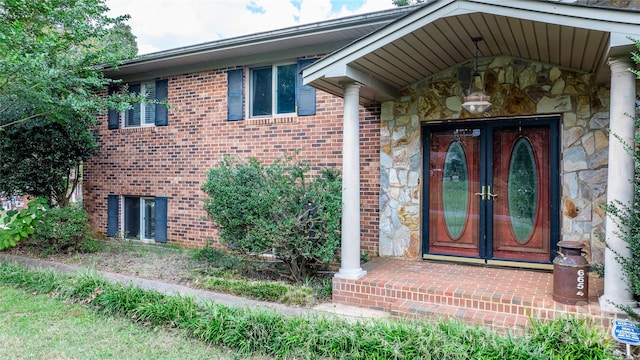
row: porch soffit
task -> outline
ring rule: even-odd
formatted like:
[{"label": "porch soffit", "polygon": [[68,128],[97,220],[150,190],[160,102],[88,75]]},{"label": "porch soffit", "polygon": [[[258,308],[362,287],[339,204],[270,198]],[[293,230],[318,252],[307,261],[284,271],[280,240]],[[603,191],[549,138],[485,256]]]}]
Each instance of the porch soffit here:
[{"label": "porch soffit", "polygon": [[496,0],[449,0],[430,2],[406,16],[328,56],[303,71],[305,83],[342,97],[341,81],[356,80],[364,85],[360,93],[360,103],[365,104],[397,98],[398,91],[414,83],[458,64],[473,60],[476,51],[471,37],[482,37],[483,41],[479,42],[479,57],[490,57],[504,55],[553,64],[563,67],[598,75],[601,82],[608,82],[607,57],[619,55],[628,55],[633,48],[633,43],[628,37],[640,38],[640,13],[613,9],[592,8],[535,0],[504,1]]}]

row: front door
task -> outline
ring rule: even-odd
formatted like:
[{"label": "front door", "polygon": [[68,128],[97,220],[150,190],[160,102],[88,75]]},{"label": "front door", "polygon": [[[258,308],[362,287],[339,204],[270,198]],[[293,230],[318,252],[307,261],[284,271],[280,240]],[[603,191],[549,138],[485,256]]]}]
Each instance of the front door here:
[{"label": "front door", "polygon": [[424,258],[454,257],[467,261],[523,266],[530,264],[550,263],[552,258],[551,251],[557,242],[559,221],[558,212],[558,118],[515,119],[480,123],[461,123],[453,125],[425,127],[425,183],[426,205],[423,247]]}]

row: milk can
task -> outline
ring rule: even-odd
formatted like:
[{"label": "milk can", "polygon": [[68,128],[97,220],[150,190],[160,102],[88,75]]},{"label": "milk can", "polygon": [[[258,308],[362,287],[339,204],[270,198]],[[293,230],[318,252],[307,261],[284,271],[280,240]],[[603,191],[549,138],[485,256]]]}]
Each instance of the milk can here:
[{"label": "milk can", "polygon": [[556,257],[553,262],[553,300],[566,304],[588,303],[588,279],[589,265],[587,260],[582,256],[583,244],[575,241],[561,241],[557,244],[559,249]]}]

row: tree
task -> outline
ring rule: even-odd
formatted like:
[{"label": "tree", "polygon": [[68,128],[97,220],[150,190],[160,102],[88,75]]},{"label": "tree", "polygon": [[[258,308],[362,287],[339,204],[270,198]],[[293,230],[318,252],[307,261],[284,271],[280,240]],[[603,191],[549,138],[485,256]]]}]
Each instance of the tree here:
[{"label": "tree", "polygon": [[98,91],[110,85],[113,81],[104,77],[101,66],[116,67],[124,59],[134,56],[132,47],[128,46],[123,49],[115,38],[122,38],[126,28],[123,24],[129,17],[111,18],[105,15],[108,10],[103,0],[55,0],[41,1],[19,0],[0,0],[0,129],[29,119],[40,118],[55,122],[73,121],[70,115],[94,119],[97,114],[105,111],[106,107],[114,107],[113,99],[101,97]]},{"label": "tree", "polygon": [[124,23],[116,23],[104,39],[104,44],[115,51],[119,51],[124,58],[137,54],[138,50],[136,38],[132,33],[130,26]]},{"label": "tree", "polygon": [[24,122],[18,123],[5,129],[0,135],[0,191],[10,194],[27,194],[47,199],[50,204],[64,207],[69,204],[70,196],[80,180],[82,162],[97,154],[99,149],[96,139],[92,132],[93,124],[88,119],[79,117],[73,121],[61,122],[52,122],[45,118],[39,118]]},{"label": "tree", "polygon": [[103,76],[102,68],[117,67],[123,60],[134,56],[137,50],[134,38],[125,22],[129,17],[111,18],[105,15],[108,10],[103,0],[0,0],[0,194],[26,194],[44,197],[61,206],[67,203],[67,196],[74,185],[69,176],[74,171],[78,174],[82,161],[97,153],[98,147],[93,132],[97,122],[97,116],[108,109],[125,110],[137,97],[120,93],[104,97],[104,90],[116,82]]},{"label": "tree", "polygon": [[420,4],[424,2],[424,0],[392,0],[392,4],[398,7]]}]

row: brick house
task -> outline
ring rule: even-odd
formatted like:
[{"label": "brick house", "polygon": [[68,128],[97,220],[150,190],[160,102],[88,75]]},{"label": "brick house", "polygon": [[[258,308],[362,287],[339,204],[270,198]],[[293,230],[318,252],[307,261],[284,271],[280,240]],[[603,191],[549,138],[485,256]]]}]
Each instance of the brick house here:
[{"label": "brick house", "polygon": [[[637,2],[626,1],[627,8],[606,8],[593,1],[540,1],[439,0],[420,5],[318,23],[171,50],[133,60],[106,75],[124,80],[134,90],[151,91],[171,104],[171,109],[145,105],[126,114],[110,114],[98,131],[103,154],[85,164],[84,202],[94,227],[112,236],[122,233],[152,241],[198,246],[217,236],[202,207],[204,174],[224,154],[254,156],[267,162],[281,156],[283,151],[300,150],[300,157],[318,166],[340,166],[343,174],[343,219],[341,267],[333,286],[353,284],[367,274],[360,265],[360,253],[410,259],[452,260],[483,265],[550,269],[559,240],[583,241],[592,261],[607,263],[602,307],[614,311],[609,302],[633,304],[611,250],[605,248],[602,238],[624,254],[624,246],[600,206],[615,199],[631,201],[633,164],[614,134],[631,141],[635,127],[628,114],[634,114],[639,84],[630,71],[633,43],[628,37],[640,38],[640,19]],[[282,113],[257,93],[259,83],[270,84],[275,73],[295,75],[296,92]],[[487,97],[469,96],[472,92],[483,93]]]},{"label": "brick house", "polygon": [[[409,12],[408,8],[369,14],[234,38],[151,54],[124,64],[116,71],[107,71],[105,75],[123,80],[132,92],[144,91],[157,99],[167,99],[172,108],[143,104],[125,113],[110,112],[97,131],[102,153],[84,164],[84,205],[90,214],[93,227],[109,236],[124,235],[137,239],[194,247],[203,246],[207,240],[216,241],[216,232],[203,207],[204,193],[200,190],[207,173],[225,154],[256,157],[268,163],[288,152],[299,151],[298,159],[310,161],[316,167],[335,166],[339,169],[342,161],[342,98],[301,85],[300,69],[325,54],[336,50]],[[377,253],[377,209],[379,189],[379,105],[361,108],[363,144],[363,203],[367,209],[362,216],[365,225],[363,245],[369,253]],[[271,103],[271,89],[277,73],[295,92],[278,90]],[[266,84],[268,97],[257,96]]]}]

